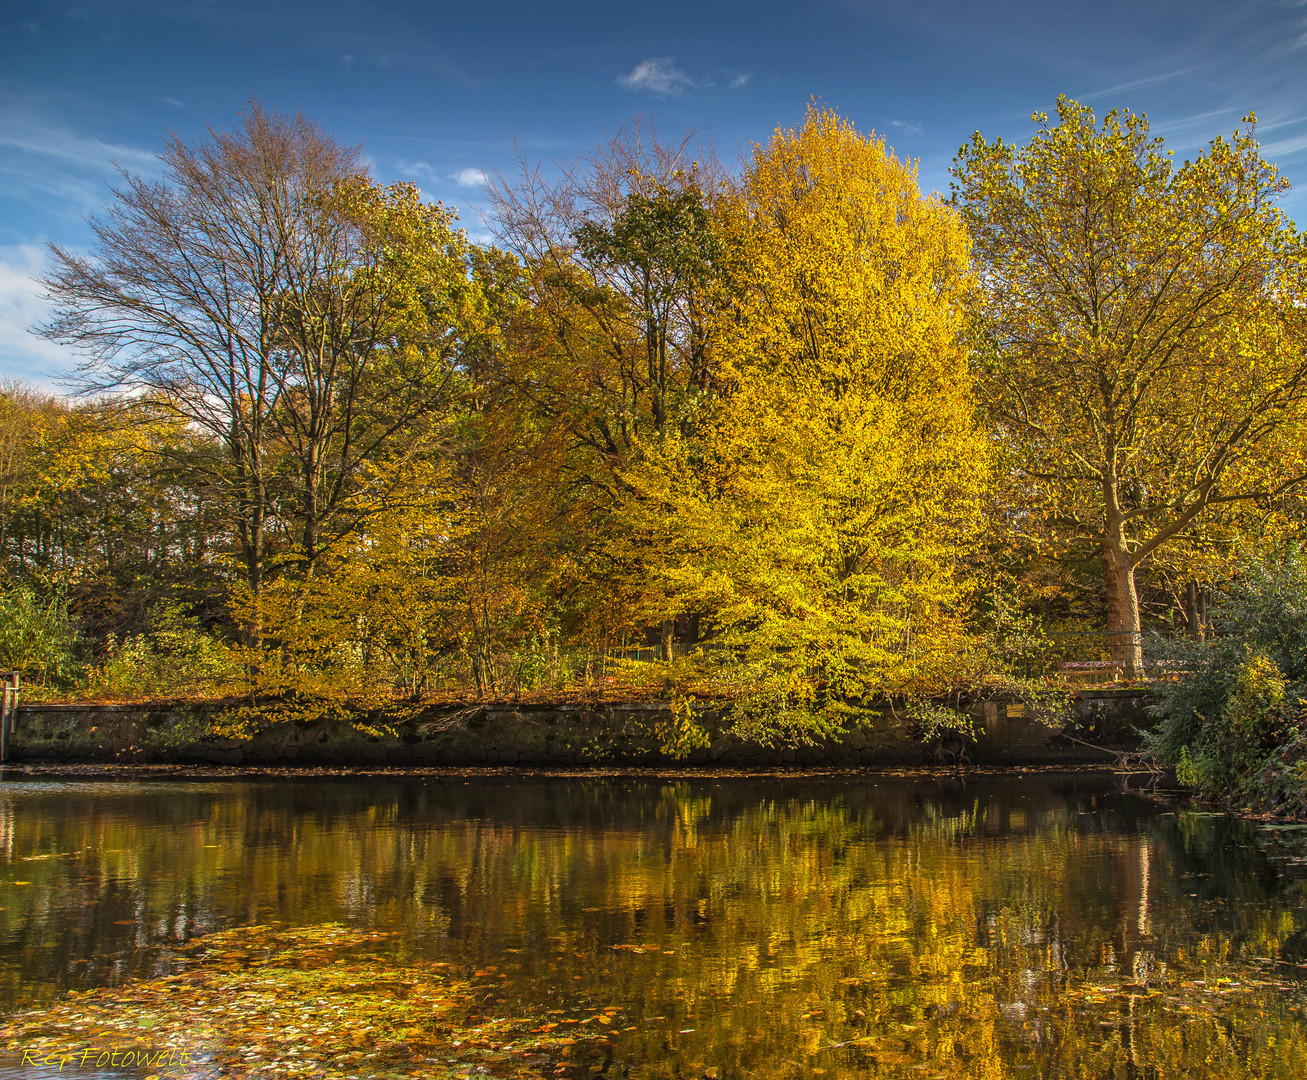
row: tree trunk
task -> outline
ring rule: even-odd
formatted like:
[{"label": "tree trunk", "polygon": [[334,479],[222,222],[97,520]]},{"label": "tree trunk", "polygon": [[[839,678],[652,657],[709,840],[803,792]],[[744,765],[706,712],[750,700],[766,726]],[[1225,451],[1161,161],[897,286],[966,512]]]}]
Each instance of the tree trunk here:
[{"label": "tree trunk", "polygon": [[262,618],[259,602],[263,582],[264,564],[264,490],[261,480],[255,484],[255,496],[247,524],[247,543],[246,547],[247,579],[253,603],[253,621],[247,629],[247,642],[251,649],[256,651],[262,648]]},{"label": "tree trunk", "polygon": [[1199,589],[1196,581],[1191,580],[1186,583],[1185,594],[1185,615],[1188,634],[1196,640],[1203,640],[1203,624],[1200,611],[1199,596]]},{"label": "tree trunk", "polygon": [[1107,595],[1107,627],[1112,659],[1118,662],[1126,679],[1132,681],[1144,678],[1140,614],[1135,579],[1135,567],[1129,552],[1106,541],[1101,547],[1105,591]]},{"label": "tree trunk", "polygon": [[318,553],[319,527],[319,488],[318,457],[316,447],[311,447],[304,471],[303,521],[303,540],[304,576],[306,580],[312,579]]},{"label": "tree trunk", "polygon": [[1104,541],[1100,547],[1102,577],[1106,607],[1106,625],[1111,659],[1120,663],[1123,659],[1117,647],[1117,640],[1114,635],[1121,622],[1120,611],[1120,594],[1117,587],[1115,569],[1115,560],[1111,546]]},{"label": "tree trunk", "polygon": [[675,620],[665,620],[660,623],[659,630],[659,660],[670,661],[673,657]]}]

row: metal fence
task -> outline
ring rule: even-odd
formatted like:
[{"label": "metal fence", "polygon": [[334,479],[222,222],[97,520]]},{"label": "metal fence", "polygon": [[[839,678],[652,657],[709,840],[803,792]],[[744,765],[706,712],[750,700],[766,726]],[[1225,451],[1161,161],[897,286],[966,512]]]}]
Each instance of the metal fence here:
[{"label": "metal fence", "polygon": [[[640,670],[641,665],[653,664],[665,659],[660,647],[645,645],[604,649],[553,644],[495,654],[485,659],[484,677],[497,692],[521,693],[550,688],[597,688],[648,683],[652,673]],[[1146,647],[1155,639],[1189,637],[1181,631],[1131,633],[1090,630],[1062,630],[1040,633],[1017,661],[1007,656],[1002,663],[1020,677],[1057,679],[1070,686],[1118,683],[1125,677],[1120,653],[1135,642]],[[476,683],[471,657],[450,658],[441,668],[444,678],[470,686]],[[681,657],[699,651],[715,651],[726,647],[721,642],[673,643],[672,657]],[[1145,655],[1148,677],[1167,677],[1171,673],[1148,661]]]},{"label": "metal fence", "polygon": [[[1030,659],[1026,676],[1058,678],[1069,685],[1089,685],[1119,682],[1124,678],[1123,653],[1132,646],[1143,646],[1146,678],[1166,678],[1174,676],[1174,668],[1149,659],[1149,646],[1159,640],[1193,639],[1189,632],[1176,630],[1132,632],[1115,632],[1091,630],[1049,631],[1042,636],[1046,646]],[[1209,628],[1203,638],[1210,641],[1216,634]]]}]

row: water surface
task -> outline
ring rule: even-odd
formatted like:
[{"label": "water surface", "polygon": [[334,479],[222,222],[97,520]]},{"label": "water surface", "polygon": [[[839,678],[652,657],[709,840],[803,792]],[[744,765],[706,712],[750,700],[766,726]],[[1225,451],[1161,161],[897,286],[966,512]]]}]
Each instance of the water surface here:
[{"label": "water surface", "polygon": [[171,971],[179,945],[208,932],[251,923],[341,924],[392,931],[395,957],[439,958],[486,987],[485,1014],[522,1009],[568,1017],[614,1009],[606,1076],[699,1077],[1300,1077],[1306,1069],[1307,892],[1293,845],[1302,834],[1194,812],[1169,799],[1124,791],[1116,778],[1083,774],[1018,778],[691,779],[311,778],[258,781],[73,781],[5,779],[0,794],[0,1010],[32,1009],[67,992]]}]

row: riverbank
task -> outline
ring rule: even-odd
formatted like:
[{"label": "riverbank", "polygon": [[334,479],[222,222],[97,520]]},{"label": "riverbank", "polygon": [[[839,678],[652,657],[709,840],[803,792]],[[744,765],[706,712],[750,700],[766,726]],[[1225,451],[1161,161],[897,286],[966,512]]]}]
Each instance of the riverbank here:
[{"label": "riverbank", "polygon": [[119,705],[89,704],[28,704],[20,706],[11,747],[12,763],[118,762],[267,767],[387,766],[392,767],[654,768],[840,769],[970,765],[975,766],[1109,765],[1138,748],[1138,732],[1146,723],[1147,692],[1139,688],[1095,688],[1076,691],[1065,721],[1054,725],[1021,703],[983,700],[970,708],[976,738],[924,741],[908,720],[891,706],[869,712],[841,738],[803,745],[767,746],[718,731],[707,745],[678,758],[661,749],[672,715],[667,702],[498,702],[422,707],[394,717],[383,714],[248,724],[237,732],[224,723],[230,702],[172,702]]},{"label": "riverbank", "polygon": [[[956,766],[826,768],[795,766],[785,768],[679,767],[610,767],[536,768],[517,766],[483,767],[288,766],[114,763],[29,762],[0,766],[0,776],[46,779],[143,781],[150,780],[256,780],[373,779],[391,781],[439,779],[473,782],[490,781],[528,784],[537,782],[564,780],[593,781],[620,780],[670,782],[712,780],[769,780],[801,782],[844,781],[854,777],[871,776],[884,781],[937,781],[948,785],[963,774]],[[967,780],[991,780],[1008,778],[1105,777],[1145,777],[1150,788],[1157,782],[1166,790],[1175,790],[1174,775],[1103,763],[1014,766],[1009,765],[965,766]]]}]

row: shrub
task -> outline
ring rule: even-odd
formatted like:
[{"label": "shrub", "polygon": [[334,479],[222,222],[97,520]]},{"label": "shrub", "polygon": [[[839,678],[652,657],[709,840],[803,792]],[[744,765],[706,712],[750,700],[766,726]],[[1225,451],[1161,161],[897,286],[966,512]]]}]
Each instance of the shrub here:
[{"label": "shrub", "polygon": [[1235,806],[1298,814],[1307,811],[1307,646],[1307,562],[1295,554],[1247,566],[1238,581],[1217,597],[1211,616],[1220,633],[1211,641],[1156,642],[1152,650],[1155,661],[1178,673],[1175,681],[1158,684],[1157,725],[1149,735],[1150,748],[1163,761],[1176,767],[1179,779],[1203,795]]},{"label": "shrub", "polygon": [[66,595],[59,589],[44,597],[30,584],[22,581],[0,586],[0,668],[19,671],[24,682],[34,682],[42,689],[46,690],[72,683],[81,670],[78,660],[79,636],[68,611]]},{"label": "shrub", "polygon": [[102,665],[92,672],[89,689],[103,695],[117,698],[208,696],[220,694],[239,674],[238,664],[230,649],[203,629],[198,620],[188,615],[177,604],[165,602],[158,605],[151,611],[148,634],[128,636],[120,640],[109,637]]}]

